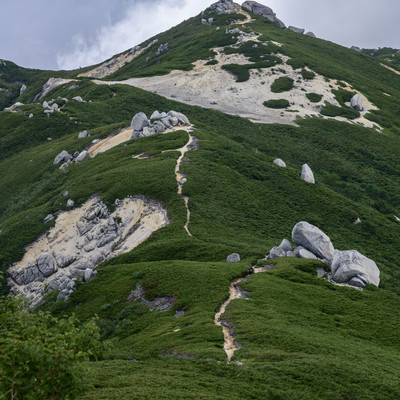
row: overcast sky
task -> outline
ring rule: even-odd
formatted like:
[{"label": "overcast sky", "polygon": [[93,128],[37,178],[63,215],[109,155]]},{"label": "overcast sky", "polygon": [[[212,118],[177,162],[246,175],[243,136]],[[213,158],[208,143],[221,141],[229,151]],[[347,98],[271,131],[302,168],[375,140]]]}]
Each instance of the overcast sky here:
[{"label": "overcast sky", "polygon": [[[70,69],[95,64],[138,44],[150,37],[171,27],[190,17],[195,16],[216,0],[25,0],[0,0],[1,11],[0,38],[0,58],[10,60],[24,67],[48,69]],[[317,36],[347,46],[355,45],[366,48],[389,47],[400,48],[400,0],[260,0],[261,3],[271,7],[286,25],[293,25],[313,31]]]}]

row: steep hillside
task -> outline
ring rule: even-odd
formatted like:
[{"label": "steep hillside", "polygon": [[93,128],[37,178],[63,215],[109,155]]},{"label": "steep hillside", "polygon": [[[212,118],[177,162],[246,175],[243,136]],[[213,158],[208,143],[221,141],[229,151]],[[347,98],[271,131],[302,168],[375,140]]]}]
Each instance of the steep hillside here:
[{"label": "steep hillside", "polygon": [[[96,314],[107,351],[102,361],[87,363],[93,387],[81,399],[193,399],[393,399],[399,397],[400,343],[398,336],[400,296],[400,137],[400,78],[373,58],[335,44],[282,28],[271,14],[257,15],[226,0],[148,41],[101,64],[78,71],[55,73],[19,69],[3,79],[8,85],[26,82],[26,93],[12,95],[12,102],[23,102],[0,114],[0,268],[8,273],[3,291],[24,292],[34,304],[46,294],[38,307],[59,316],[75,313],[83,322]],[[362,290],[338,285],[316,275],[330,268],[319,260],[286,257],[264,260],[270,249],[291,236],[293,225],[305,220],[326,232],[336,249],[355,249],[376,262],[380,272],[380,286],[368,285]],[[305,162],[313,169],[316,185],[299,178]],[[234,295],[222,317],[225,335],[216,315],[232,289]],[[223,346],[228,337],[235,351],[229,364]],[[359,112],[350,102],[355,94],[360,93],[363,107]],[[226,263],[230,253],[240,253],[240,262]],[[162,133],[155,132],[162,122],[172,124]],[[286,169],[273,163],[277,158],[284,160]],[[155,210],[159,212],[161,223],[154,223]],[[257,273],[248,275],[249,268],[258,265]],[[153,117],[151,124],[139,112]],[[228,12],[217,13],[222,4]]]}]

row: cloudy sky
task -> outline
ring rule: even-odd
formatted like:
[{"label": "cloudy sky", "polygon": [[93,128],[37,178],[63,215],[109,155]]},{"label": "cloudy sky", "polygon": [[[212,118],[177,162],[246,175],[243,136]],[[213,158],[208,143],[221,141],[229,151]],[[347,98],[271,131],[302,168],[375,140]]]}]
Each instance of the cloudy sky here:
[{"label": "cloudy sky", "polygon": [[[2,19],[0,26],[0,58],[10,60],[25,67],[48,69],[70,69],[95,64],[131,47],[158,33],[167,29],[188,18],[196,15],[217,0],[29,0],[0,0]],[[400,31],[399,26],[400,0],[258,0],[262,3],[272,8],[286,25],[294,25],[315,32],[317,36],[347,46],[355,45],[366,48],[389,47],[400,48]]]}]

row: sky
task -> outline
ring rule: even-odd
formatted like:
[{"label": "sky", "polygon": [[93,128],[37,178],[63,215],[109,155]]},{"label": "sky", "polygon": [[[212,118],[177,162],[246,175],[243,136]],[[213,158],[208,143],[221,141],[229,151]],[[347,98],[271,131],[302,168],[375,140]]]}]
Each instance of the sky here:
[{"label": "sky", "polygon": [[[116,54],[128,49],[161,32],[201,12],[217,0],[28,0],[0,0],[2,19],[0,26],[0,59],[10,60],[24,67],[47,69],[72,69],[95,64],[105,60]],[[292,25],[312,31],[319,37],[349,47],[353,45],[364,48],[392,47],[400,49],[400,31],[398,22],[400,15],[400,0],[259,0],[259,2],[272,8],[277,15],[287,26]]]}]

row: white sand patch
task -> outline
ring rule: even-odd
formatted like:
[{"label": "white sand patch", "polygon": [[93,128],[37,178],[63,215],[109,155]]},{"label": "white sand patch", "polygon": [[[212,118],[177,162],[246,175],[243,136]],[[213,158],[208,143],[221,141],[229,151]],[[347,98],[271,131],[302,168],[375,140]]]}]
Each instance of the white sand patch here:
[{"label": "white sand patch", "polygon": [[[26,253],[21,261],[11,266],[9,270],[11,277],[9,281],[13,293],[27,297],[32,305],[37,304],[43,297],[48,287],[53,290],[58,289],[67,297],[73,291],[76,280],[81,278],[87,269],[94,270],[102,262],[130,251],[150,237],[152,233],[169,223],[166,211],[156,202],[147,200],[143,197],[130,197],[116,203],[116,210],[111,214],[105,205],[97,197],[88,201],[80,207],[58,215],[55,226],[26,248]],[[45,273],[38,263],[39,256],[47,256],[54,267],[50,272]],[[34,270],[33,276],[28,272]]]},{"label": "white sand patch", "polygon": [[380,65],[389,70],[393,72],[398,75],[400,75],[400,71],[397,70],[382,63]]},{"label": "white sand patch", "polygon": [[134,131],[130,128],[126,128],[119,133],[113,136],[108,137],[95,144],[89,148],[88,153],[91,158],[93,158],[97,155],[105,152],[121,144],[130,140]]}]

